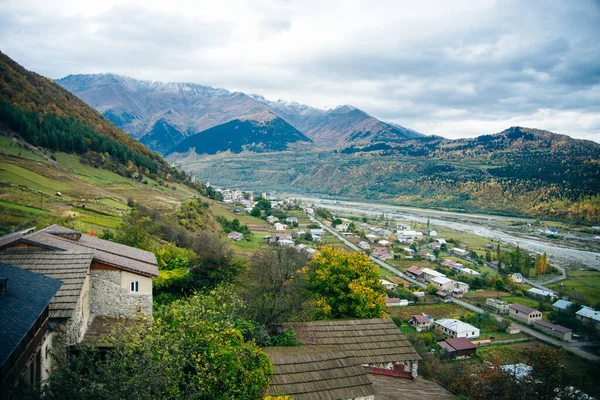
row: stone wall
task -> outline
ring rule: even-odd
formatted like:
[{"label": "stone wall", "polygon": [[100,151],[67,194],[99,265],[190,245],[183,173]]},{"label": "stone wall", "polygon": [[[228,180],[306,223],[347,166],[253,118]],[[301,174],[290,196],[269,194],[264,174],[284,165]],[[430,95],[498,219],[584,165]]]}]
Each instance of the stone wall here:
[{"label": "stone wall", "polygon": [[99,316],[132,317],[140,312],[151,318],[152,314],[152,295],[148,294],[132,293],[127,289],[121,287],[121,271],[117,270],[96,270],[91,270],[90,311],[92,317]]},{"label": "stone wall", "polygon": [[85,335],[89,323],[90,309],[90,278],[88,274],[85,279],[83,287],[76,307],[71,317],[68,321],[65,328],[65,332],[67,344],[70,345],[81,342]]}]

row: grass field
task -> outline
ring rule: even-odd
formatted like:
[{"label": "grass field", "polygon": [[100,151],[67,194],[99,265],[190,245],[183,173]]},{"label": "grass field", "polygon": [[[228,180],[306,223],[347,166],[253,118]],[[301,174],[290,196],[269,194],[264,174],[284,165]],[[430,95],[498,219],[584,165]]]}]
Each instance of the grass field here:
[{"label": "grass field", "polygon": [[65,191],[71,187],[64,182],[46,177],[14,164],[0,161],[0,179],[14,184],[27,186],[29,188],[34,189],[49,194],[54,194],[58,191]]},{"label": "grass field", "polygon": [[593,306],[600,301],[600,271],[568,271],[568,279],[554,284],[548,285],[548,287],[556,291],[563,296],[567,296],[571,299],[581,302],[588,305]]},{"label": "grass field", "polygon": [[0,208],[7,208],[21,211],[25,213],[36,215],[46,214],[48,212],[46,211],[38,208],[21,205],[8,202],[0,200]]},{"label": "grass field", "polygon": [[433,317],[436,319],[443,318],[458,318],[462,315],[466,314],[469,311],[455,304],[443,304],[418,305],[402,307],[390,307],[386,310],[390,315],[398,317],[405,321],[409,319],[413,315],[424,313]]},{"label": "grass field", "polygon": [[502,300],[511,303],[515,303],[534,308],[537,308],[539,305],[539,301],[524,297],[509,296],[507,297],[503,297]]}]

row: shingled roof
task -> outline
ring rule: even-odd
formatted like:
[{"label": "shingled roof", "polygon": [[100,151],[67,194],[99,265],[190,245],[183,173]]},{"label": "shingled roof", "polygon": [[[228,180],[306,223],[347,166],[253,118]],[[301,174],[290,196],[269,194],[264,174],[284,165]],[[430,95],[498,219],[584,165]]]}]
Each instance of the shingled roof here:
[{"label": "shingled roof", "polygon": [[344,399],[369,396],[376,393],[364,369],[356,359],[351,354],[336,352],[329,348],[310,346],[300,346],[298,347],[268,347],[264,349],[274,365],[274,372],[270,379],[270,386],[267,390],[267,395],[289,395],[295,400],[311,400],[315,399],[328,400]]},{"label": "shingled roof", "polygon": [[1,244],[0,248],[9,246],[18,241],[26,243],[41,245],[54,250],[70,250],[81,251],[86,250],[91,251],[94,255],[94,259],[115,267],[121,269],[147,276],[153,276],[158,277],[158,267],[154,253],[147,251],[97,238],[57,225],[52,225],[37,232],[24,236],[17,236],[14,241]]},{"label": "shingled roof", "polygon": [[70,318],[76,306],[93,258],[93,253],[89,251],[49,251],[41,249],[29,249],[10,248],[0,252],[0,262],[8,264],[64,282],[61,288],[50,303],[49,314],[50,318]]},{"label": "shingled roof", "polygon": [[6,264],[0,263],[0,277],[8,278],[7,293],[0,295],[0,366],[4,364],[44,311],[53,297],[62,285],[60,281],[13,266]]},{"label": "shingled roof", "polygon": [[296,333],[297,337],[305,346],[316,345],[335,346],[336,350],[345,352],[354,356],[360,364],[373,364],[421,360],[420,357],[406,338],[390,318],[380,319],[348,320],[333,320],[283,324],[283,328],[292,328]]}]

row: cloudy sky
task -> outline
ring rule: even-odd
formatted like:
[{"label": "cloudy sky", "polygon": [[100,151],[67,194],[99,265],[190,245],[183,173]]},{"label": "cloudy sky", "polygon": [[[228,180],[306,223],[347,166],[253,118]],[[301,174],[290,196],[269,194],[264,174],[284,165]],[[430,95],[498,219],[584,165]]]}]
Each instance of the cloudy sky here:
[{"label": "cloudy sky", "polygon": [[69,74],[111,72],[141,79],[192,82],[262,95],[272,100],[281,98],[323,108],[350,103],[383,120],[389,120],[425,133],[454,138],[497,132],[514,125],[536,127],[600,142],[600,1],[490,1],[430,0],[408,1],[299,0],[267,1],[202,0],[198,1],[162,0],[102,1],[0,0],[0,49],[29,69],[55,79]]}]

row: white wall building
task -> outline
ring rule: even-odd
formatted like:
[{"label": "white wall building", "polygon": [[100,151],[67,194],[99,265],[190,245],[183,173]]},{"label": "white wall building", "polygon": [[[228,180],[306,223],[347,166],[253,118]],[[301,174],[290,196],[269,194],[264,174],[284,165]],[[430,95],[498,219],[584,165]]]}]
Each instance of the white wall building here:
[{"label": "white wall building", "polygon": [[458,338],[462,337],[470,339],[477,338],[480,336],[480,330],[472,325],[455,319],[440,319],[435,321],[435,328],[440,331],[453,338]]}]

